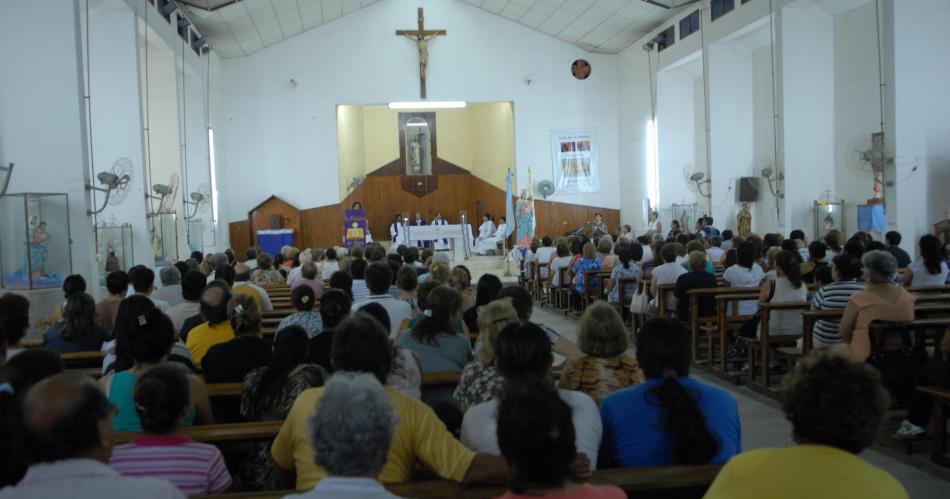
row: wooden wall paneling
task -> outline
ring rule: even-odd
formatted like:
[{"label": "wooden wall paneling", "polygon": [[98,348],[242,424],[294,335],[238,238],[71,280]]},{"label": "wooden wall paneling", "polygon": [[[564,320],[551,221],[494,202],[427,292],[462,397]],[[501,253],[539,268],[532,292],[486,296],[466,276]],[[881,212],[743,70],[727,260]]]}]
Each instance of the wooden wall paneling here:
[{"label": "wooden wall paneling", "polygon": [[281,227],[295,230],[295,239],[299,242],[303,238],[300,210],[288,203],[275,196],[271,196],[266,200],[257,206],[248,213],[250,228],[251,239],[256,243],[256,234],[258,230],[271,228],[270,220],[272,216],[279,216],[281,219]]},{"label": "wooden wall paneling", "polygon": [[240,261],[244,261],[245,250],[250,246],[251,241],[249,221],[243,220],[229,223],[229,233],[230,247],[234,250],[236,258]]}]

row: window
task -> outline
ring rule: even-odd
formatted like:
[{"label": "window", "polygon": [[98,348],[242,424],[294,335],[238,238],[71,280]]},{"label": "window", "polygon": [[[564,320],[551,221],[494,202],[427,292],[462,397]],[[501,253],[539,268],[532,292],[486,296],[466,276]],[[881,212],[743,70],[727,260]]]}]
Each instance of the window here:
[{"label": "window", "polygon": [[188,20],[183,16],[179,14],[177,17],[177,31],[180,37],[187,42],[188,40],[188,27],[190,24]]},{"label": "window", "polygon": [[176,5],[169,0],[157,0],[157,8],[159,13],[167,22],[171,23],[171,13],[177,8]]},{"label": "window", "polygon": [[203,40],[198,33],[193,30],[189,30],[190,34],[190,45],[193,51],[200,56],[201,54],[200,49],[204,44]]},{"label": "window", "polygon": [[675,26],[670,26],[655,37],[654,40],[657,45],[658,51],[662,51],[675,43]]},{"label": "window", "polygon": [[726,14],[734,10],[735,6],[735,0],[711,0],[711,20],[714,21]]},{"label": "window", "polygon": [[700,11],[697,10],[680,20],[679,27],[679,38],[682,39],[695,32],[699,31],[700,27]]}]

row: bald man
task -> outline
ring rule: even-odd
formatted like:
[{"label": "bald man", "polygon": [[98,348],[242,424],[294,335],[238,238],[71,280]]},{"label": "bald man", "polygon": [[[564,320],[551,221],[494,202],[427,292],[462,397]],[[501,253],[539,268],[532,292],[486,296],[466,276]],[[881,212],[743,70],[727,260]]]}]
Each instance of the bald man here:
[{"label": "bald man", "polygon": [[261,311],[273,311],[273,306],[268,294],[265,289],[250,281],[251,268],[243,263],[239,263],[235,268],[235,280],[233,290],[234,294],[241,294],[249,296],[256,301]]},{"label": "bald man", "polygon": [[114,408],[91,378],[73,373],[62,373],[40,382],[28,391],[23,402],[24,426],[27,443],[21,451],[26,453],[29,461],[34,463],[20,484],[0,490],[0,499],[62,498],[67,499],[79,498],[100,499],[115,497],[133,497],[141,499],[185,498],[171,482],[149,478],[124,477],[107,465],[116,437],[113,427]]},{"label": "bald man", "polygon": [[234,333],[228,318],[227,305],[232,296],[226,285],[214,280],[202,293],[200,303],[200,316],[206,321],[190,330],[187,336],[186,345],[196,365],[200,365],[209,348],[215,345],[229,341],[234,338]]}]

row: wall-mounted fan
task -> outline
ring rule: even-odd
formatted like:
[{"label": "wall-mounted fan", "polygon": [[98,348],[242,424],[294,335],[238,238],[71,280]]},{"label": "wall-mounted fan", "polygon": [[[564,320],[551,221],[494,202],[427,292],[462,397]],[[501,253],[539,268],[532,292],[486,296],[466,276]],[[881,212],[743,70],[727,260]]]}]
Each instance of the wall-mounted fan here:
[{"label": "wall-mounted fan", "polygon": [[177,173],[171,173],[168,184],[155,184],[151,187],[155,194],[146,194],[146,196],[159,201],[159,207],[156,212],[148,213],[146,216],[153,217],[159,214],[165,214],[174,213],[174,204],[179,184],[179,177]]},{"label": "wall-mounted fan", "polygon": [[109,171],[104,171],[97,173],[96,178],[103,187],[99,187],[89,184],[85,185],[87,190],[93,190],[106,193],[106,197],[101,207],[94,210],[87,210],[87,214],[94,215],[103,212],[107,206],[116,206],[120,204],[127,198],[133,179],[134,168],[130,159],[125,156],[116,160]]},{"label": "wall-mounted fan", "polygon": [[711,180],[707,178],[705,173],[700,171],[695,171],[692,165],[684,163],[683,172],[684,181],[691,192],[698,194],[708,199],[711,198],[711,193],[707,186],[711,185]]},{"label": "wall-mounted fan", "polygon": [[775,199],[784,199],[784,194],[783,190],[784,182],[784,173],[775,168],[773,157],[761,156],[754,159],[749,165],[752,171],[753,176],[765,179],[770,192]]},{"label": "wall-mounted fan", "polygon": [[195,191],[191,192],[184,201],[186,206],[193,206],[194,208],[190,216],[186,208],[185,220],[190,220],[196,217],[199,212],[204,213],[209,209],[211,201],[210,185],[207,183],[201,183]]},{"label": "wall-mounted fan", "polygon": [[555,192],[555,185],[552,181],[548,180],[543,180],[538,182],[536,186],[537,191],[542,197],[544,199],[551,195]]},{"label": "wall-mounted fan", "polygon": [[872,174],[878,171],[883,171],[886,160],[882,134],[861,135],[854,139],[849,143],[848,152],[848,165],[857,173],[868,173]]}]

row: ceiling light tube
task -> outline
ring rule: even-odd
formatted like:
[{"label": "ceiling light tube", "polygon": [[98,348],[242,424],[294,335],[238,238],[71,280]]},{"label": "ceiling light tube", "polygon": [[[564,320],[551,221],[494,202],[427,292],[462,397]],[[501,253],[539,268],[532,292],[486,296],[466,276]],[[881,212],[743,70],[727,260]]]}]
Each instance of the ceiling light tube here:
[{"label": "ceiling light tube", "polygon": [[391,109],[438,109],[461,108],[466,107],[467,103],[464,101],[407,101],[405,102],[390,102],[387,106]]}]

